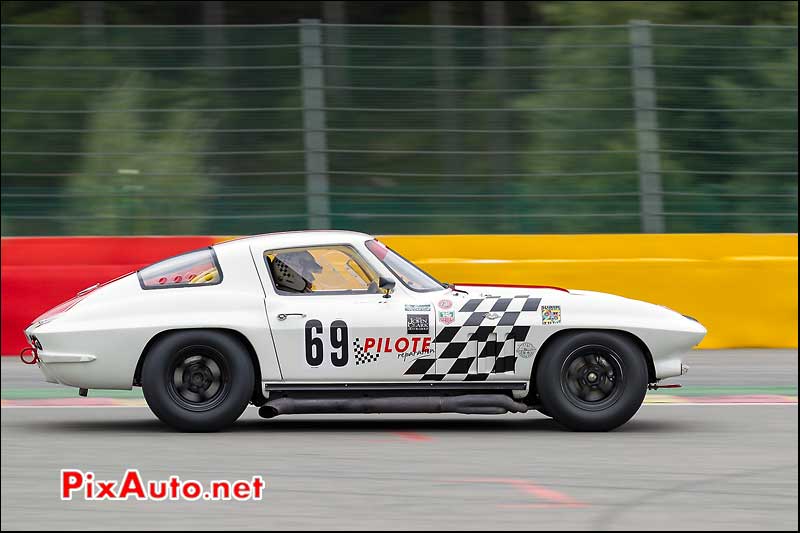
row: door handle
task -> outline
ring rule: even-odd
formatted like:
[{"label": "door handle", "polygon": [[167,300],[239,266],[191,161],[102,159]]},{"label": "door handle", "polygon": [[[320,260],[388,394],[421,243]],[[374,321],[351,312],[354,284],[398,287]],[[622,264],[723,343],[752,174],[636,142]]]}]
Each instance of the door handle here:
[{"label": "door handle", "polygon": [[280,321],[285,321],[288,317],[292,316],[296,316],[301,318],[305,318],[306,316],[305,314],[301,313],[282,313],[277,315],[277,319]]}]

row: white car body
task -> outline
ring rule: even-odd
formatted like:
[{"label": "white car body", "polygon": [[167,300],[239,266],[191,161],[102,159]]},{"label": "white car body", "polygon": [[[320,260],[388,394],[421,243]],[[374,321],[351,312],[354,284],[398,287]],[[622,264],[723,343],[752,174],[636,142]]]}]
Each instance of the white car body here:
[{"label": "white car body", "polygon": [[[213,245],[223,278],[219,284],[144,290],[135,272],[95,289],[67,311],[31,325],[24,333],[38,350],[38,363],[47,381],[84,389],[131,389],[136,383],[137,367],[151,342],[160,335],[173,330],[211,328],[231,331],[247,342],[256,360],[256,373],[266,397],[273,385],[422,384],[435,388],[457,383],[508,385],[515,399],[526,397],[536,356],[551,337],[565,330],[611,330],[636,338],[648,358],[649,382],[681,375],[683,355],[703,338],[707,330],[698,322],[662,306],[596,292],[541,287],[463,286],[419,293],[407,287],[364,246],[373,236],[345,231],[306,231],[260,235]],[[392,294],[332,294],[285,295],[276,291],[263,257],[266,250],[319,245],[348,245],[382,277],[397,281]],[[329,357],[330,346],[324,334],[325,352],[322,363],[310,366],[305,351],[307,321],[318,319],[326,331],[335,320],[347,324],[348,356]],[[479,357],[496,338],[495,350],[489,357]],[[378,351],[377,339],[390,339],[388,348],[383,340]]]}]

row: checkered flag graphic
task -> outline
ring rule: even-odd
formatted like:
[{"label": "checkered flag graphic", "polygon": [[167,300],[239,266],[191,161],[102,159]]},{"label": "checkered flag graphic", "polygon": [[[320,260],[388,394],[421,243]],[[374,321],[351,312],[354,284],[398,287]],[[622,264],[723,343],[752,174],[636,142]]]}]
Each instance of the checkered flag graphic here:
[{"label": "checkered flag graphic", "polygon": [[357,365],[365,364],[377,361],[379,357],[378,353],[365,352],[360,343],[360,341],[357,337],[353,342],[353,348],[356,362],[356,366]]},{"label": "checkered flag graphic", "polygon": [[523,295],[512,297],[491,297],[470,299],[457,311],[454,324],[441,328],[434,340],[436,351],[436,359],[418,359],[406,370],[405,375],[419,375],[421,381],[486,381],[491,374],[514,372],[516,363],[515,343],[525,341],[535,319],[541,299]]}]

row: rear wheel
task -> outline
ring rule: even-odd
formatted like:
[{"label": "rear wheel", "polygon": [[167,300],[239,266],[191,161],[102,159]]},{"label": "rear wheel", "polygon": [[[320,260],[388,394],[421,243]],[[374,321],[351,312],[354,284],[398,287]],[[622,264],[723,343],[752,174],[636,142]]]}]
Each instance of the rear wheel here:
[{"label": "rear wheel", "polygon": [[536,384],[543,410],[567,428],[578,431],[608,431],[625,423],[634,415],[641,405],[647,390],[648,376],[645,356],[635,343],[620,335],[599,331],[589,331],[569,334],[557,339],[547,347],[536,375]]},{"label": "rear wheel", "polygon": [[222,332],[206,330],[191,330],[175,332],[160,340],[149,352],[142,368],[142,385],[145,398],[150,408],[158,418],[174,428],[183,431],[215,431],[226,428],[235,422],[247,406],[253,390],[254,376],[253,365],[245,348],[236,340]]}]

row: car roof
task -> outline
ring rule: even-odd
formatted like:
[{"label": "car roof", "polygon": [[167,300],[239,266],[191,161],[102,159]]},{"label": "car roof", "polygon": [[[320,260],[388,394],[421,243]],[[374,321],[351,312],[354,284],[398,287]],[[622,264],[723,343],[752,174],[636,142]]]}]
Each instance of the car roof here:
[{"label": "car roof", "polygon": [[235,238],[216,243],[214,247],[225,246],[243,246],[248,247],[253,245],[267,249],[274,249],[301,246],[307,246],[333,244],[356,244],[375,238],[371,235],[353,231],[339,230],[300,230],[293,231],[270,233]]}]

